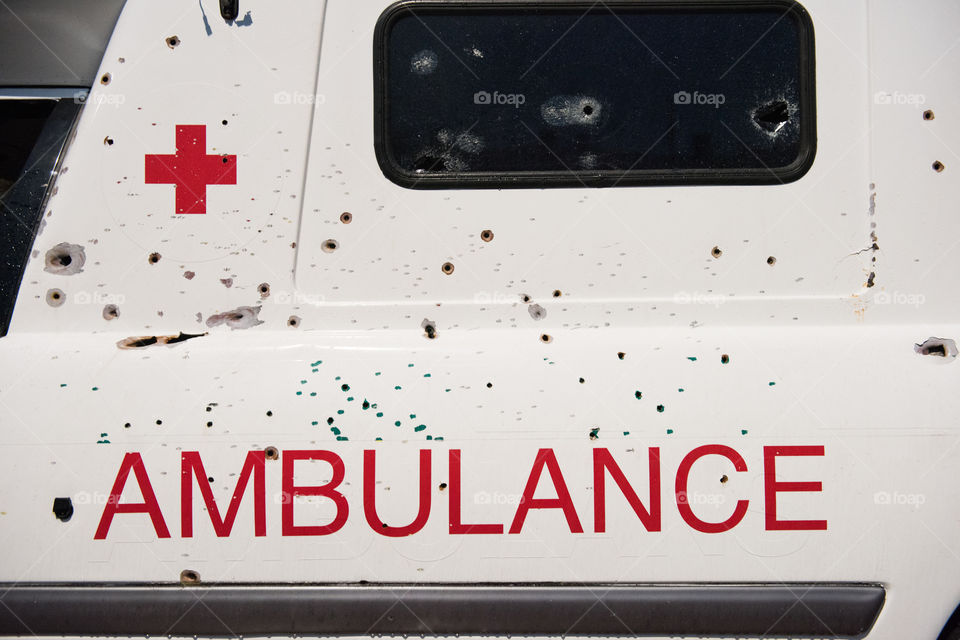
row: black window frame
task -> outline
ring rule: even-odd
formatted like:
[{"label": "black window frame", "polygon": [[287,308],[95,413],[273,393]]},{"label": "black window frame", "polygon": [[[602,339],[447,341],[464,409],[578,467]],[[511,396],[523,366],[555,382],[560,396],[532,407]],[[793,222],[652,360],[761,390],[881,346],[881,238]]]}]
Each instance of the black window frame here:
[{"label": "black window frame", "polygon": [[587,11],[598,4],[587,0],[400,0],[387,8],[378,19],[374,32],[373,55],[374,102],[374,148],[377,161],[384,175],[393,182],[405,188],[418,189],[530,188],[705,185],[780,185],[800,180],[813,165],[817,150],[816,75],[814,27],[810,15],[800,3],[792,0],[657,0],[650,2],[611,0],[602,4],[608,10],[626,9],[645,11],[714,11],[781,10],[796,20],[799,42],[799,149],[796,159],[787,166],[774,168],[635,170],[578,170],[514,172],[417,172],[402,168],[396,163],[389,147],[388,122],[388,38],[393,22],[408,12],[420,10],[467,14],[502,9],[538,12],[554,9]]}]

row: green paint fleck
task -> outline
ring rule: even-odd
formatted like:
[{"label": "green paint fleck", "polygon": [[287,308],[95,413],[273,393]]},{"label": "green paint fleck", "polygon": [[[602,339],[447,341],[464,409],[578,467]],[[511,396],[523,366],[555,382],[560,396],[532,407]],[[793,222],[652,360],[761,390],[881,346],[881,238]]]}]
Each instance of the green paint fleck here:
[{"label": "green paint fleck", "polygon": [[311,424],[312,426],[316,426],[318,425],[318,421],[312,421]]},{"label": "green paint fleck", "polygon": [[317,392],[312,392],[309,394],[312,398],[313,397],[317,396]]},{"label": "green paint fleck", "polygon": [[591,428],[591,429],[589,433],[590,440],[594,440],[598,439],[599,427]]},{"label": "green paint fleck", "polygon": [[401,426],[401,422],[399,421],[395,421],[395,423],[394,423],[396,427],[400,427]]},{"label": "green paint fleck", "polygon": [[316,368],[313,368],[312,371],[313,372],[317,372],[320,371]]},{"label": "green paint fleck", "polygon": [[421,424],[414,428],[415,433],[416,432],[420,432],[426,429],[426,425]]},{"label": "green paint fleck", "polygon": [[697,361],[697,357],[692,356],[688,356],[687,359],[692,362],[693,362]]},{"label": "green paint fleck", "polygon": [[380,376],[381,374],[381,372],[377,371],[379,372],[375,372],[374,376]]},{"label": "green paint fleck", "polygon": [[395,390],[400,390],[402,386],[398,385],[396,387],[395,385]]},{"label": "green paint fleck", "polygon": [[341,409],[337,411],[338,416],[339,415],[343,415],[344,414],[344,410],[342,409]]},{"label": "green paint fleck", "polygon": [[661,413],[664,412],[665,408],[664,405],[661,404],[656,407],[656,410]]},{"label": "green paint fleck", "polygon": [[305,379],[300,381],[301,384],[307,384],[307,379],[306,381]]},{"label": "green paint fleck", "polygon": [[770,381],[768,384],[768,386],[774,386],[776,383],[774,381]]},{"label": "green paint fleck", "polygon": [[352,402],[354,399],[353,395],[346,398],[348,402]]},{"label": "green paint fleck", "polygon": [[408,364],[408,367],[414,367],[414,365],[415,364],[412,363]]},{"label": "green paint fleck", "polygon": [[741,429],[741,435],[747,435],[748,431],[747,429]]},{"label": "green paint fleck", "polygon": [[376,441],[383,441],[383,438],[378,436],[378,437],[375,438]]},{"label": "green paint fleck", "polygon": [[642,399],[642,392],[638,390],[636,391],[635,392],[635,398],[638,400]]},{"label": "green paint fleck", "polygon": [[302,396],[302,391],[297,391],[296,394],[298,396]]},{"label": "green paint fleck", "polygon": [[337,381],[341,380],[341,376],[336,376],[335,379]]},{"label": "green paint fleck", "polygon": [[316,361],[309,366],[313,367],[316,367],[322,364],[322,360],[317,360],[319,361]]},{"label": "green paint fleck", "polygon": [[628,431],[623,431],[623,435],[626,436],[630,435],[630,432]]},{"label": "green paint fleck", "polygon": [[348,441],[348,437],[339,435],[335,437],[337,441]]},{"label": "green paint fleck", "polygon": [[377,412],[376,417],[381,418],[384,416],[383,412]]},{"label": "green paint fleck", "polygon": [[337,427],[333,426],[335,427],[331,427],[330,431],[335,435],[339,435],[341,434],[341,430]]},{"label": "green paint fleck", "polygon": [[668,428],[666,431],[666,432],[668,435],[673,434],[674,430]]},{"label": "green paint fleck", "polygon": [[62,388],[66,387],[68,385],[65,383],[61,383],[60,386]]},{"label": "green paint fleck", "polygon": [[678,388],[678,392],[680,393],[683,393],[684,391],[684,389],[682,388]]},{"label": "green paint fleck", "polygon": [[416,415],[414,414],[409,414],[410,419],[415,419],[416,417]]},{"label": "green paint fleck", "polygon": [[444,392],[449,392],[452,390],[448,388],[444,390],[446,391]]},{"label": "green paint fleck", "polygon": [[98,387],[95,386],[90,390],[94,391],[98,391]]},{"label": "green paint fleck", "polygon": [[426,440],[433,440],[433,436],[428,434],[427,436],[426,434]]},{"label": "green paint fleck", "polygon": [[445,439],[441,436],[438,436],[433,439],[436,441],[442,441]]},{"label": "green paint fleck", "polygon": [[106,439],[101,439],[97,441],[97,444],[110,444],[110,441]]},{"label": "green paint fleck", "polygon": [[432,377],[430,373],[425,373],[423,377],[425,378],[429,378]]},{"label": "green paint fleck", "polygon": [[102,438],[106,438],[108,435],[108,433],[101,433],[100,436]]}]

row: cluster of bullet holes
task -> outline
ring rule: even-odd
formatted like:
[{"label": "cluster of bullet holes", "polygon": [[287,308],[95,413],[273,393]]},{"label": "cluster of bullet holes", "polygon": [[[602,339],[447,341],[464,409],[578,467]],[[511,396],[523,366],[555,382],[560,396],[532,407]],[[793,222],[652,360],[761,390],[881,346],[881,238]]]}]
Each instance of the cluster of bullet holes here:
[{"label": "cluster of bullet holes", "polygon": [[52,511],[58,520],[65,523],[69,521],[74,513],[74,508],[70,497],[58,497],[54,499]]},{"label": "cluster of bullet holes", "polygon": [[59,307],[63,305],[66,299],[64,292],[56,287],[47,291],[46,296],[46,303],[52,307]]},{"label": "cluster of bullet holes", "polygon": [[276,447],[270,446],[265,448],[264,452],[267,459],[272,460],[277,460],[279,457],[279,453]]},{"label": "cluster of bullet holes", "polygon": [[340,216],[341,223],[346,224],[351,224],[353,217],[350,212],[343,212]]},{"label": "cluster of bullet holes", "polygon": [[103,142],[105,146],[111,146],[114,144],[114,140],[108,136],[104,138]]},{"label": "cluster of bullet holes", "polygon": [[61,242],[50,249],[46,252],[44,270],[49,273],[68,276],[81,272],[85,262],[85,252],[82,246],[65,242]]},{"label": "cluster of bullet holes", "polygon": [[160,261],[161,257],[160,253],[155,252],[151,253],[148,257],[148,263],[151,264],[156,264]]},{"label": "cluster of bullet holes", "polygon": [[262,300],[266,298],[270,296],[270,285],[267,283],[261,283],[258,287],[258,291]]},{"label": "cluster of bullet holes", "polygon": [[480,235],[481,239],[485,242],[489,242],[493,240],[495,234],[490,230],[483,230]]},{"label": "cluster of bullet holes", "polygon": [[200,576],[198,572],[194,570],[187,569],[180,572],[180,583],[183,585],[194,585],[200,583]]},{"label": "cluster of bullet holes", "polygon": [[115,304],[107,304],[104,308],[102,313],[104,320],[110,321],[119,318],[119,307]]},{"label": "cluster of bullet holes", "polygon": [[112,77],[110,73],[104,73],[101,77],[99,82],[103,85],[108,85],[111,81]]},{"label": "cluster of bullet holes", "polygon": [[287,324],[290,327],[294,328],[298,328],[301,322],[301,318],[295,315],[291,315],[288,319]]},{"label": "cluster of bullet holes", "polygon": [[424,331],[424,335],[429,339],[435,339],[437,336],[437,331],[435,322],[425,318],[421,324],[421,327]]},{"label": "cluster of bullet holes", "polygon": [[339,243],[334,239],[327,239],[322,243],[321,248],[325,253],[332,253],[339,248]]},{"label": "cluster of bullet holes", "polygon": [[711,253],[712,257],[717,258],[721,257],[722,253],[722,251],[718,246],[714,246],[711,250]]},{"label": "cluster of bullet holes", "polygon": [[447,275],[453,274],[454,270],[454,265],[450,262],[445,262],[441,267],[442,272]]},{"label": "cluster of bullet holes", "polygon": [[166,45],[171,49],[173,49],[180,44],[180,39],[175,35],[165,38]]}]

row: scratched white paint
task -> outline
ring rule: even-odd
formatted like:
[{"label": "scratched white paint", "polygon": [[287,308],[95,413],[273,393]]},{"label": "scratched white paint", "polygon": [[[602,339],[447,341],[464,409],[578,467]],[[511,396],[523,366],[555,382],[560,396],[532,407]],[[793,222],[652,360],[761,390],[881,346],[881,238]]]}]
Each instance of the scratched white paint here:
[{"label": "scratched white paint", "polygon": [[[24,279],[9,335],[0,341],[0,441],[9,458],[0,469],[0,581],[177,581],[181,569],[196,569],[205,581],[622,581],[626,582],[881,581],[889,597],[870,639],[933,638],[960,599],[960,473],[956,464],[959,365],[914,353],[914,343],[958,336],[956,284],[957,122],[960,6],[949,2],[805,2],[817,31],[818,143],[817,160],[805,178],[786,186],[411,192],[390,182],[379,172],[373,152],[372,28],[387,2],[249,2],[250,26],[225,25],[207,1],[208,34],[196,2],[129,3],[100,68],[111,80],[92,89]],[[350,521],[340,533],[326,538],[279,538],[279,461],[267,461],[268,536],[254,539],[251,509],[242,505],[232,536],[218,540],[198,507],[193,540],[179,538],[179,455],[200,450],[221,508],[230,498],[246,450],[267,447],[334,450],[346,460]],[[558,514],[532,514],[517,536],[447,536],[446,451],[463,450],[465,518],[508,525],[534,456],[543,445],[555,448],[586,534],[571,535]],[[208,186],[205,215],[175,215],[173,186],[144,184],[144,154],[172,154],[177,124],[206,124],[207,154],[237,154],[237,186]],[[611,490],[607,534],[592,532],[591,448],[607,446],[642,489],[646,447],[661,447],[663,466],[663,532],[649,534]],[[788,480],[823,480],[823,493],[781,497],[786,516],[828,519],[827,532],[764,532],[761,447],[780,444],[825,445],[825,458],[784,462]],[[378,507],[384,520],[411,520],[417,450],[433,450],[433,512],[425,531],[404,540],[379,537],[363,521],[359,470],[363,448],[378,451]],[[121,460],[127,451],[141,451],[173,539],[158,541],[145,516],[119,514],[105,542],[92,538]],[[712,442],[736,448],[750,469],[739,475],[720,457],[700,461],[690,479],[702,518],[720,520],[740,497],[752,501],[745,521],[726,534],[696,534],[681,521],[671,496],[677,463],[691,448]],[[83,271],[69,276],[45,271],[45,253],[62,242],[84,246]],[[129,337],[182,333],[210,333],[177,345],[120,351],[115,343]],[[259,306],[259,324],[240,330],[207,321],[233,309]],[[49,512],[56,496],[72,496],[77,513],[67,524]],[[330,518],[329,504],[303,505],[304,522]],[[883,504],[883,495],[924,496],[924,504]],[[876,96],[923,95],[920,108]],[[62,289],[67,302],[54,308],[45,298],[51,288]],[[547,312],[538,321],[521,295]],[[436,340],[424,336],[426,318],[436,327]],[[323,482],[325,470],[297,480]]]}]

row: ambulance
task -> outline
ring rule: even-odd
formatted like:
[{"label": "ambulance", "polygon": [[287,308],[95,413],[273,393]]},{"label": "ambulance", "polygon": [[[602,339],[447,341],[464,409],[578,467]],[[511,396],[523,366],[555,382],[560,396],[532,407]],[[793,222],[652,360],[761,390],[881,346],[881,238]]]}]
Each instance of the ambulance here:
[{"label": "ambulance", "polygon": [[0,635],[11,637],[264,637],[327,636],[959,639],[960,635],[960,296],[960,182],[960,4],[949,0],[254,0],[8,0],[0,4],[0,238]]}]

